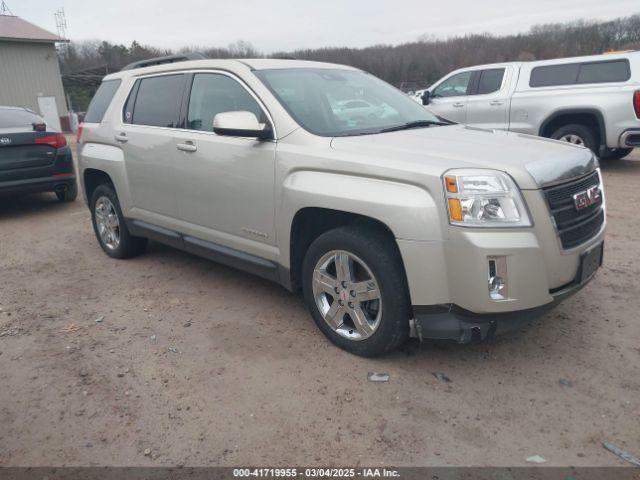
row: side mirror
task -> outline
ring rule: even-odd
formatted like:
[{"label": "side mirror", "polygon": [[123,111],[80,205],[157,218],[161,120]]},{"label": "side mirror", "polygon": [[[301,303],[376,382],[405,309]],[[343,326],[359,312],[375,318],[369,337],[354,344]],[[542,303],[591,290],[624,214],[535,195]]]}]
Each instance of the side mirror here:
[{"label": "side mirror", "polygon": [[421,97],[423,106],[424,105],[428,105],[430,103],[431,95],[429,90],[425,90],[423,93],[422,97]]},{"label": "side mirror", "polygon": [[272,139],[273,135],[271,128],[267,125],[259,123],[257,118],[254,113],[246,111],[231,111],[217,114],[214,118],[213,123],[213,131],[218,135],[255,138],[263,140]]}]

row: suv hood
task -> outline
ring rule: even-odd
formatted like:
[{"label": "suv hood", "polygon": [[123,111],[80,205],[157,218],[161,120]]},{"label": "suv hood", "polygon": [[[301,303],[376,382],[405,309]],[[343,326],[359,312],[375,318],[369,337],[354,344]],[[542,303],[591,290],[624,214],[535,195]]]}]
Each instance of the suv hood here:
[{"label": "suv hood", "polygon": [[417,171],[424,171],[424,167],[440,168],[440,174],[451,168],[486,168],[504,171],[513,177],[521,189],[536,189],[570,180],[593,171],[598,165],[594,155],[588,149],[545,138],[497,130],[492,131],[457,125],[450,126],[422,128],[378,134],[333,138],[331,145],[336,150],[383,159],[388,162],[401,160],[404,169],[409,165]]}]

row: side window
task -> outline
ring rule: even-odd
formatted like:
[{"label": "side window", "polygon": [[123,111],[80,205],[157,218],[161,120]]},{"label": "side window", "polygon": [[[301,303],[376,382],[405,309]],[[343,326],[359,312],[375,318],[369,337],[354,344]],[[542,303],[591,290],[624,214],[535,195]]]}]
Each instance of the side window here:
[{"label": "side window", "polygon": [[628,60],[624,59],[616,60],[585,63],[579,63],[536,67],[531,71],[530,87],[538,87],[593,83],[620,82],[627,81],[630,77],[630,70]]},{"label": "side window", "polygon": [[177,127],[177,123],[181,104],[184,84],[184,74],[141,78],[133,110],[133,118],[131,123],[141,125],[165,127]]},{"label": "side window", "polygon": [[136,99],[137,92],[139,88],[140,84],[140,80],[137,80],[134,85],[130,92],[124,107],[123,114],[123,123],[132,123],[133,119],[133,115],[134,103]]},{"label": "side window", "polygon": [[579,64],[566,64],[564,65],[552,65],[532,68],[530,82],[530,87],[538,87],[575,84],[580,66]]},{"label": "side window", "polygon": [[443,97],[462,96],[467,94],[472,73],[471,71],[467,72],[463,72],[455,75],[449,78],[439,85],[434,91],[434,97]]},{"label": "side window", "polygon": [[187,118],[187,129],[213,132],[213,118],[219,113],[233,111],[248,111],[254,113],[260,122],[266,122],[265,116],[260,106],[247,90],[234,79],[222,74],[204,73],[194,75],[189,102]]},{"label": "side window", "polygon": [[113,80],[109,80],[102,82],[92,99],[88,108],[84,121],[87,123],[98,123],[102,122],[103,117],[115,94],[122,81],[118,79]]},{"label": "side window", "polygon": [[622,82],[628,80],[630,77],[629,64],[627,60],[619,60],[613,61],[582,64],[580,70],[578,77],[578,83],[592,83],[615,82]]},{"label": "side window", "polygon": [[477,94],[489,94],[497,91],[501,88],[505,70],[504,68],[499,68],[495,69],[489,69],[481,71],[478,83]]}]

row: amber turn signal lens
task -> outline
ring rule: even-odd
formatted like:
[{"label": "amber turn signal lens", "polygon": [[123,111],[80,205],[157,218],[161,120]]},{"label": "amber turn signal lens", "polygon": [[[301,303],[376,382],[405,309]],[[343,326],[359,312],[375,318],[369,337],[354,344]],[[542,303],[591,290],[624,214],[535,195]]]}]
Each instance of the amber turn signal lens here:
[{"label": "amber turn signal lens", "polygon": [[448,199],[450,219],[453,221],[462,221],[462,209],[461,204],[459,199],[455,198]]},{"label": "amber turn signal lens", "polygon": [[452,193],[456,193],[458,192],[457,183],[456,177],[450,176],[446,176],[445,179],[445,183],[447,192]]}]

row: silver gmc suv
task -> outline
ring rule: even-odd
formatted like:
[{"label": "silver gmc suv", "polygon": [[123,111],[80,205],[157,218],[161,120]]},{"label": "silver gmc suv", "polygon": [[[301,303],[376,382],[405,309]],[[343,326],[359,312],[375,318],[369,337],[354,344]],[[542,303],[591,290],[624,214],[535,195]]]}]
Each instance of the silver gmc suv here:
[{"label": "silver gmc suv", "polygon": [[601,176],[595,155],[587,148],[510,132],[495,132],[444,123],[400,91],[363,71],[340,65],[290,60],[186,60],[163,58],[154,66],[137,63],[106,77],[92,101],[80,135],[79,175],[100,247],[112,258],[126,258],[143,252],[148,238],[276,281],[291,291],[301,291],[317,327],[336,345],[358,355],[371,356],[388,352],[410,336],[468,342],[517,328],[546,311],[590,281],[602,262],[605,210]]},{"label": "silver gmc suv", "polygon": [[500,129],[552,138],[588,147],[602,159],[619,159],[629,154],[634,147],[640,147],[640,51],[528,62],[516,62],[475,66],[454,71],[437,82],[427,90],[416,92],[414,99],[421,101],[433,113],[444,119],[469,126],[491,129]]}]

